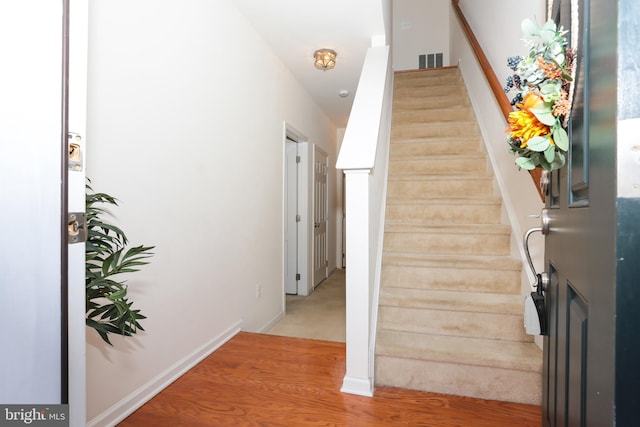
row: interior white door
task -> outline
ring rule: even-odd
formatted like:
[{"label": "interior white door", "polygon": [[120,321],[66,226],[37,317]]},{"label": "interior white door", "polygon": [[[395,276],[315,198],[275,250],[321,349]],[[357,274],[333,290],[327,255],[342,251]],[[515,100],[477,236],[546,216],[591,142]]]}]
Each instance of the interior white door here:
[{"label": "interior white door", "polygon": [[61,171],[63,162],[62,91],[63,2],[47,0],[21,0],[0,3],[0,45],[4,64],[0,69],[0,180],[0,286],[0,340],[0,401],[4,404],[60,404],[65,398],[66,379],[62,378],[64,359],[62,344],[64,331],[61,319],[63,300],[62,262],[62,186]]},{"label": "interior white door", "polygon": [[328,157],[326,153],[316,146],[314,147],[314,188],[313,192],[314,208],[313,258],[313,281],[314,287],[328,277],[328,257],[327,236],[328,214]]},{"label": "interior white door", "polygon": [[[68,127],[84,136],[86,105],[87,2],[82,0],[55,2],[47,0],[25,0],[18,2],[8,2],[0,4],[0,33],[3,57],[10,66],[0,68],[0,148],[0,201],[3,207],[0,211],[0,306],[0,324],[12,326],[0,329],[0,342],[4,343],[0,356],[0,402],[4,404],[69,404],[69,422],[72,427],[85,425],[85,397],[84,244],[67,245],[67,211],[84,212],[84,169],[69,172],[66,161],[70,153],[68,143],[73,141],[81,158],[80,165],[84,163],[84,142],[82,138],[69,140],[66,134]],[[68,50],[64,40],[69,40]]]},{"label": "interior white door", "polygon": [[297,156],[297,142],[286,139],[285,146],[285,194],[286,198],[285,205],[285,240],[284,244],[285,248],[285,293],[290,294],[298,294],[298,286],[296,276],[298,272],[298,223],[297,219],[298,211],[298,164],[296,160]]}]

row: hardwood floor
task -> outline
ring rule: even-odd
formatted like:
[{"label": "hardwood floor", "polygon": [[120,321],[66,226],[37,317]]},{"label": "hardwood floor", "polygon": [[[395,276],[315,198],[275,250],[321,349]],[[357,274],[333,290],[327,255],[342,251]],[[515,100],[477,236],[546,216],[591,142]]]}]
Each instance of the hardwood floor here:
[{"label": "hardwood floor", "polygon": [[377,387],[373,399],[339,392],[344,374],[345,345],[341,343],[249,333],[242,332],[228,342],[122,422],[119,426],[190,426],[219,426],[223,427],[244,426],[428,426],[444,427],[453,426],[541,426],[541,407],[427,393],[388,387]]}]

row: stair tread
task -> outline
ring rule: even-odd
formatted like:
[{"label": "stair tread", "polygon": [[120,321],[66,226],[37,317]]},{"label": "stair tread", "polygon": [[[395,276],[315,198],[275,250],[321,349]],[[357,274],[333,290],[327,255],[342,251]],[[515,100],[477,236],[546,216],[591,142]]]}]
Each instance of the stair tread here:
[{"label": "stair tread", "polygon": [[501,224],[466,224],[444,225],[431,225],[413,224],[394,223],[385,225],[384,233],[422,233],[445,234],[511,234],[511,229],[509,226]]},{"label": "stair tread", "polygon": [[407,198],[391,197],[387,198],[387,205],[442,205],[499,205],[502,203],[502,199],[498,197],[460,197],[456,196],[451,198],[434,197],[414,198]]},{"label": "stair tread", "polygon": [[[439,111],[448,112],[457,112],[464,111],[473,112],[472,106],[468,105],[452,104],[450,105],[444,106]],[[422,110],[416,110],[411,109],[407,110],[397,110],[392,112],[393,115],[399,114],[401,115],[412,114],[416,114],[416,112],[420,112]],[[425,111],[426,114],[432,114],[432,111]]]},{"label": "stair tread", "polygon": [[423,266],[476,269],[511,270],[515,270],[520,271],[522,265],[521,261],[510,256],[470,255],[440,255],[436,254],[385,252],[382,261],[383,269],[385,265],[406,266]]},{"label": "stair tread", "polygon": [[382,287],[380,291],[380,306],[388,307],[463,312],[517,315],[522,315],[523,297],[519,294],[501,294],[478,292],[465,292],[446,290],[420,289],[397,287]]},{"label": "stair tread", "polygon": [[[429,127],[442,126],[451,126],[451,121],[443,120],[436,120],[438,121],[420,122],[412,122],[403,124],[402,128],[412,127],[411,128]],[[471,118],[466,120],[456,120],[455,122],[456,126],[469,125],[477,126],[477,121]]]},{"label": "stair tread", "polygon": [[486,366],[525,371],[542,372],[542,351],[534,342],[509,341],[415,333],[411,332],[390,331],[381,329],[378,333],[377,343],[377,355],[382,356],[406,358],[420,360],[427,360],[468,365]]},{"label": "stair tread", "polygon": [[413,155],[412,156],[396,157],[390,158],[389,162],[407,162],[428,160],[429,161],[435,160],[446,161],[450,161],[454,159],[474,159],[486,160],[487,156],[484,152],[479,151],[477,152],[465,152],[453,154]]},{"label": "stair tread", "polygon": [[455,180],[493,180],[493,175],[488,172],[483,172],[481,173],[474,173],[473,175],[447,174],[421,174],[413,176],[404,175],[390,176],[388,178],[389,181],[419,181],[442,180],[450,181]]},{"label": "stair tread", "polygon": [[[418,137],[414,136],[408,137],[404,137],[392,136],[390,145],[392,153],[394,146],[400,146],[412,144],[423,144],[427,146],[432,143],[432,145],[445,143],[450,144],[455,144],[458,146],[463,147],[465,152],[469,152],[469,150],[473,150],[473,152],[485,152],[481,147],[479,143],[479,136],[474,135],[472,136],[428,136]],[[467,147],[464,145],[469,145],[474,144],[478,147]]]}]

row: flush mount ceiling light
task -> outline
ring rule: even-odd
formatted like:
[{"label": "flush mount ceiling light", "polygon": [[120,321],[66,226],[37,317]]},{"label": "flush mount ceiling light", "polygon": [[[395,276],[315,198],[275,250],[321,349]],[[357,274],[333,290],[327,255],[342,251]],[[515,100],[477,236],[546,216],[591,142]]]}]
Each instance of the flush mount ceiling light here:
[{"label": "flush mount ceiling light", "polygon": [[324,49],[320,49],[315,51],[313,56],[314,58],[314,66],[318,69],[325,71],[335,68],[335,59],[337,54],[333,49]]}]

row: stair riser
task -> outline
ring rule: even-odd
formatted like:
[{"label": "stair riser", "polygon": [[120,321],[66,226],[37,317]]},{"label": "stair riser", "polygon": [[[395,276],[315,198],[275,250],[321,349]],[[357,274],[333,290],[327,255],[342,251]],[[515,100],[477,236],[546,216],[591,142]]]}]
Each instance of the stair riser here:
[{"label": "stair riser", "polygon": [[432,97],[445,96],[450,97],[453,99],[467,96],[464,90],[458,83],[451,85],[435,85],[411,87],[394,87],[394,98],[399,99],[409,97]]},{"label": "stair riser", "polygon": [[462,85],[460,78],[457,76],[442,76],[437,78],[410,79],[400,80],[396,79],[394,82],[394,91],[416,88],[422,88],[444,86],[453,87]]},{"label": "stair riser", "polygon": [[523,310],[523,296],[515,295],[475,292],[465,292],[404,288],[382,287],[379,295],[380,306],[419,309],[440,310],[444,311],[501,314],[521,317]]},{"label": "stair riser", "polygon": [[538,372],[530,372],[479,366],[456,364],[408,359],[400,359],[377,355],[375,363],[375,372],[376,384],[453,395],[468,396],[477,398],[512,402],[533,405],[541,405],[542,375]]},{"label": "stair riser", "polygon": [[450,109],[432,110],[419,110],[400,112],[394,112],[392,119],[392,126],[401,126],[405,124],[432,122],[470,121],[474,119],[473,113],[470,108],[448,108]]},{"label": "stair riser", "polygon": [[394,84],[401,82],[419,82],[425,80],[448,78],[454,78],[459,79],[460,74],[456,68],[432,68],[430,69],[425,69],[407,72],[396,72],[394,76]]},{"label": "stair riser", "polygon": [[440,123],[430,124],[410,125],[392,129],[391,137],[394,141],[397,138],[424,138],[447,137],[471,137],[478,136],[478,129],[476,123],[471,123],[459,122],[461,123],[449,124],[444,124]]},{"label": "stair riser", "polygon": [[500,223],[500,205],[475,205],[471,204],[463,205],[449,205],[443,204],[414,205],[410,204],[404,205],[387,204],[386,215],[386,220],[390,222],[431,225],[458,224],[470,224],[477,223],[496,224]]},{"label": "stair riser", "polygon": [[389,161],[389,173],[395,176],[405,175],[442,174],[464,174],[483,173],[487,171],[487,163],[485,158],[460,158],[453,157],[451,158],[444,158],[410,160],[406,159]]},{"label": "stair riser", "polygon": [[445,196],[452,197],[491,197],[493,194],[493,181],[488,179],[460,179],[456,180],[432,180],[418,181],[408,180],[388,181],[388,193],[389,197],[400,198],[405,197],[409,198],[432,197],[441,197]]},{"label": "stair riser", "polygon": [[393,111],[398,112],[414,110],[434,109],[438,109],[456,107],[469,107],[469,103],[468,99],[462,98],[451,98],[447,96],[438,96],[440,97],[416,98],[411,97],[409,98],[404,98],[394,99],[393,104]]},{"label": "stair riser", "polygon": [[531,342],[531,336],[524,333],[522,314],[516,315],[487,313],[462,312],[443,309],[441,310],[381,306],[379,310],[379,330],[388,330],[417,333],[500,340]]},{"label": "stair riser", "polygon": [[481,292],[515,294],[520,294],[521,271],[505,270],[458,268],[399,266],[385,265],[382,270],[382,287],[401,287],[417,289],[426,289],[468,292]]},{"label": "stair riser", "polygon": [[442,233],[419,233],[385,232],[384,239],[384,251],[399,252],[450,254],[479,255],[509,255],[509,235],[505,234],[464,234]]},{"label": "stair riser", "polygon": [[444,140],[441,138],[435,138],[433,139],[425,139],[424,142],[403,142],[399,139],[394,140],[391,145],[390,154],[390,158],[394,159],[402,157],[415,157],[433,155],[458,154],[482,152],[481,140]]}]

